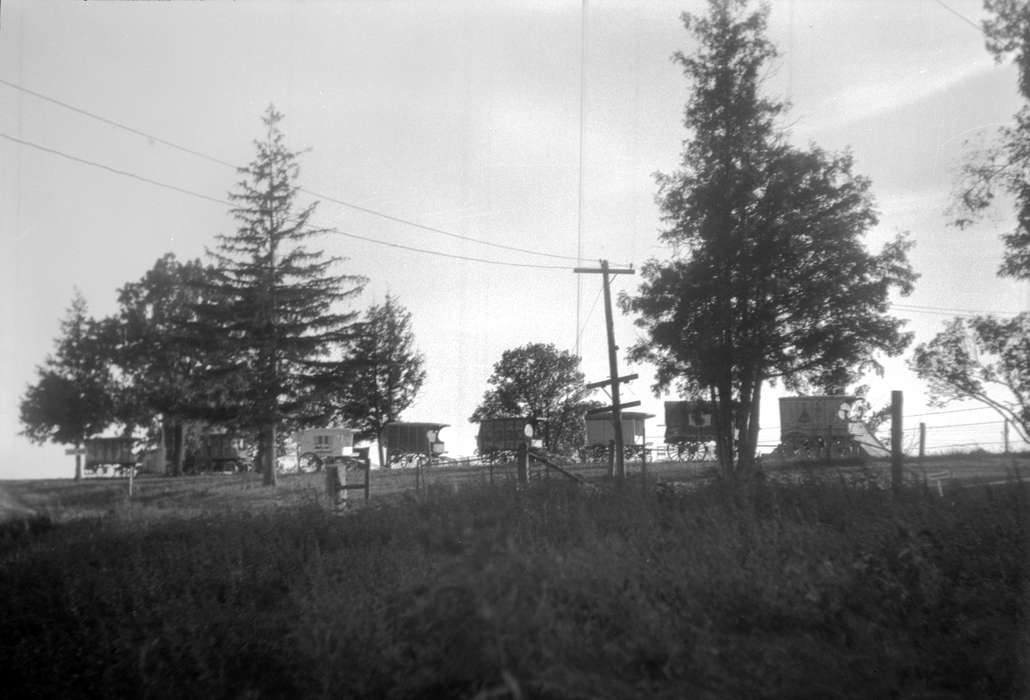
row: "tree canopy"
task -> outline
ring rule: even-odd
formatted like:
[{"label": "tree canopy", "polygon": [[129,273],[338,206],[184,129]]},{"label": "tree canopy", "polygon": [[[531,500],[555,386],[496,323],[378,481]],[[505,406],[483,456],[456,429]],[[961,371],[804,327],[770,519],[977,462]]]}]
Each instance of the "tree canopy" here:
[{"label": "tree canopy", "polygon": [[125,284],[118,292],[119,309],[116,314],[102,321],[103,331],[111,348],[111,358],[119,373],[119,419],[126,425],[135,424],[150,427],[156,417],[163,422],[162,435],[169,444],[174,474],[181,473],[183,458],[183,421],[201,411],[197,404],[198,383],[206,363],[200,346],[189,337],[186,327],[196,318],[195,307],[200,302],[210,271],[197,260],[181,262],[169,252],[160,258],[138,281]]},{"label": "tree canopy", "polygon": [[911,244],[900,235],[874,254],[867,251],[862,238],[878,222],[868,179],[855,174],[850,154],[830,154],[814,146],[803,150],[788,144],[776,124],[785,106],[760,95],[761,75],[777,53],[765,36],[768,7],[750,12],[746,0],[710,0],[708,16],[683,15],[684,23],[700,43],[694,55],[674,55],[693,87],[683,118],[688,133],[678,172],[658,175],[658,201],[666,227],[661,236],[671,249],[669,259],[647,261],[638,293],[621,297],[623,311],[634,313],[644,334],[629,351],[631,360],[652,362],[657,368],[656,392],[674,388],[684,395],[712,400],[716,404],[717,454],[727,471],[750,468],[756,448],[762,383],[780,381],[793,390],[814,386],[824,391],[841,391],[864,371],[878,368],[877,354],[899,355],[911,340],[901,321],[887,314],[890,292],[911,293],[915,277],[906,258]]},{"label": "tree canopy", "polygon": [[[88,316],[88,305],[77,289],[66,317],[61,323],[61,334],[55,341],[55,351],[42,366],[36,366],[37,381],[26,389],[20,404],[20,420],[23,426],[22,434],[35,443],[51,442],[81,447],[86,439],[106,429],[114,421],[115,406],[112,397],[112,380],[95,319]],[[82,456],[76,455],[75,479],[82,477]]]},{"label": "tree canopy", "polygon": [[206,374],[208,389],[216,393],[212,404],[232,407],[238,424],[257,429],[266,485],[275,485],[276,431],[291,419],[311,419],[309,409],[320,404],[320,396],[347,368],[346,350],[354,335],[355,312],[342,310],[340,306],[360,293],[366,281],[362,277],[331,272],[342,259],[304,246],[311,239],[327,232],[309,224],[317,203],[298,205],[299,154],[288,149],[280,125],[283,115],[270,106],[263,116],[265,136],[255,142],[256,159],[238,171],[244,176],[229,197],[238,205],[230,211],[238,223],[234,234],[217,236],[218,248],[208,253],[214,264],[203,300],[196,305],[197,321],[191,325],[193,337],[215,361]]},{"label": "tree canopy", "polygon": [[494,366],[488,382],[490,387],[484,394],[482,401],[469,420],[476,423],[488,418],[519,417],[532,419],[536,423],[537,435],[542,441],[546,450],[557,453],[572,453],[582,446],[585,428],[584,417],[586,410],[598,404],[588,401],[584,374],[579,370],[580,358],[570,352],[558,350],[553,344],[531,343],[505,352]]},{"label": "tree canopy", "polygon": [[358,327],[352,350],[353,366],[350,376],[343,378],[338,391],[330,395],[334,402],[340,401],[340,414],[349,425],[379,442],[380,463],[383,462],[381,435],[386,424],[398,420],[402,412],[413,402],[425,379],[424,356],[416,349],[410,314],[394,297],[387,295],[384,303],[370,306]]},{"label": "tree canopy", "polygon": [[1005,252],[999,275],[1030,281],[1030,5],[1023,0],[985,0],[984,6],[991,17],[983,23],[987,49],[1000,62],[1012,57],[1019,71],[1018,86],[1021,94],[1026,101],[1014,117],[1013,123],[998,130],[996,138],[985,147],[971,151],[963,165],[959,179],[954,223],[961,228],[969,226],[991,208],[1000,193],[1012,198],[1016,213],[1016,226],[1002,236]]},{"label": "tree canopy", "polygon": [[[987,49],[1000,62],[1012,57],[1019,71],[1018,88],[1027,102],[1015,116],[1013,124],[1000,129],[996,140],[986,148],[970,154],[960,175],[956,223],[961,227],[971,224],[991,206],[1000,192],[1013,198],[1016,211],[1016,228],[1001,237],[1006,250],[998,275],[1030,281],[1030,5],[1020,0],[985,0],[984,6],[991,17],[983,23]],[[971,399],[991,407],[1016,428],[1023,440],[1030,441],[1030,314],[1023,312],[1010,320],[978,315],[972,319],[955,318],[929,342],[917,346],[910,366],[928,383],[931,399],[938,406],[954,400]]]},{"label": "tree canopy", "polygon": [[970,319],[956,318],[928,343],[916,347],[911,365],[920,378],[927,381],[931,400],[935,406],[943,406],[954,400],[971,399],[987,405],[1012,424],[1024,441],[1030,442],[1030,313],[1024,313],[1010,319],[999,319],[988,316],[977,316]]}]

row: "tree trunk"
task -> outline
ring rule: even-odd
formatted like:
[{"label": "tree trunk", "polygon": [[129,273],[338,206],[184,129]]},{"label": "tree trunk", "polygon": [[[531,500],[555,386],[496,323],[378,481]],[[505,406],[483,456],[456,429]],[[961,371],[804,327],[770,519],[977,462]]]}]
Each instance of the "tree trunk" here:
[{"label": "tree trunk", "polygon": [[76,452],[75,457],[75,469],[74,480],[79,482],[82,478],[82,466],[83,456],[81,453],[84,448],[84,440],[81,440],[75,444],[75,448]]},{"label": "tree trunk", "polygon": [[744,474],[753,471],[759,428],[761,388],[761,381],[756,381],[750,388],[750,396],[741,395],[741,403],[748,408],[741,419],[740,430],[738,440],[738,453],[739,471]]},{"label": "tree trunk", "polygon": [[382,430],[378,430],[376,434],[376,439],[379,462],[381,468],[386,468],[384,452],[384,447],[382,441]]},{"label": "tree trunk", "polygon": [[263,472],[263,484],[267,486],[277,486],[276,463],[276,427],[274,423],[270,423],[263,428],[262,433],[263,455],[264,459]]},{"label": "tree trunk", "polygon": [[713,399],[716,403],[716,415],[717,455],[722,472],[727,476],[732,476],[735,471],[734,448],[734,425],[732,399],[732,383],[727,377],[714,392]]},{"label": "tree trunk", "polygon": [[173,423],[173,476],[181,476],[184,469],[185,434],[184,426],[181,420],[175,420]]}]

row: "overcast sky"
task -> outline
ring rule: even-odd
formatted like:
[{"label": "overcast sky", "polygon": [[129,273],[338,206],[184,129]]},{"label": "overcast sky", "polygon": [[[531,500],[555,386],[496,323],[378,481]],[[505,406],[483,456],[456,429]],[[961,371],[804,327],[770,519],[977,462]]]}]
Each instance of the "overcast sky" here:
[{"label": "overcast sky", "polygon": [[[503,350],[531,342],[549,342],[574,351],[578,337],[588,381],[608,375],[599,277],[583,278],[578,328],[575,256],[636,266],[662,255],[653,173],[675,170],[685,132],[680,121],[689,86],[670,55],[696,46],[678,18],[681,11],[704,11],[700,0],[397,1],[182,3],[4,1],[0,9],[0,361],[0,478],[71,475],[73,463],[60,447],[35,447],[19,436],[18,402],[52,345],[77,286],[97,317],[114,312],[117,287],[140,278],[164,252],[195,259],[233,226],[223,201],[237,179],[230,165],[250,162],[264,107],[273,102],[284,114],[288,145],[303,150],[301,186],[322,196],[315,222],[341,230],[325,239],[325,251],[349,258],[340,270],[370,278],[360,310],[391,292],[413,313],[417,341],[427,360],[428,381],[404,418],[451,423],[441,436],[457,455],[471,452],[475,427],[467,423]],[[1009,208],[962,232],[947,225],[947,210],[963,148],[1010,120],[1019,106],[1014,68],[996,65],[983,47],[980,0],[773,0],[769,35],[782,54],[765,79],[768,93],[794,104],[785,121],[796,144],[853,150],[856,171],[871,178],[881,217],[866,243],[875,250],[900,231],[909,231],[917,244],[910,259],[921,276],[915,293],[894,308],[921,342],[931,339],[955,309],[1011,314],[1030,308],[1030,285],[995,278],[1002,251],[999,236],[1013,224]],[[925,417],[931,443],[1001,440],[993,414],[976,411]],[[927,412],[919,385],[905,366],[905,356],[871,379],[873,403],[887,403],[892,389],[903,389],[910,417]],[[620,354],[620,368],[642,374],[623,394],[657,415],[648,430],[661,433],[661,401],[650,393],[650,368],[628,366]],[[779,432],[774,391],[763,407],[762,444],[774,443]],[[628,318],[617,319],[616,340],[626,348],[638,332]],[[614,291],[634,289],[640,278],[619,276]],[[104,118],[142,135],[58,105],[54,100]],[[452,233],[448,236],[397,219]]]}]

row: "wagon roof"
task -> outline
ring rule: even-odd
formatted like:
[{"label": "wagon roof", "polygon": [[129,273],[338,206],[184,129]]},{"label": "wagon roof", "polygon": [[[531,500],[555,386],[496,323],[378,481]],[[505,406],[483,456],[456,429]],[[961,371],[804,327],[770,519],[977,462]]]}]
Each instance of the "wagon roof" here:
[{"label": "wagon roof", "polygon": [[[655,417],[655,414],[651,414],[644,412],[621,411],[621,418],[638,419],[649,419]],[[586,419],[590,420],[609,420],[613,417],[611,412],[607,412],[605,413],[593,414]]]}]

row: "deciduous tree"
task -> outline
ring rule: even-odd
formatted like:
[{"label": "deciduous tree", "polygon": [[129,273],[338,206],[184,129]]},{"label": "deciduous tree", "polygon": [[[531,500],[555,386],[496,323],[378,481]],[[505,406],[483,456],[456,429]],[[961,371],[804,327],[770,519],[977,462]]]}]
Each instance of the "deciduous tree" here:
[{"label": "deciduous tree", "polygon": [[119,311],[102,322],[119,373],[120,385],[119,418],[123,423],[150,426],[156,417],[161,421],[162,448],[171,459],[173,474],[181,474],[183,465],[183,421],[197,413],[198,383],[207,361],[201,353],[202,346],[194,342],[187,333],[189,324],[196,319],[195,306],[201,302],[209,271],[197,260],[181,262],[171,252],[159,258],[140,280],[123,285],[118,294]]},{"label": "deciduous tree", "polygon": [[585,427],[584,422],[585,412],[596,404],[587,400],[588,391],[585,387],[585,378],[579,368],[580,358],[570,352],[558,350],[553,344],[533,343],[506,351],[495,365],[488,381],[491,386],[485,393],[482,401],[470,418],[470,422],[479,422],[487,418],[518,417],[530,418],[536,422],[538,436],[548,451],[559,453],[572,453],[582,446]]},{"label": "deciduous tree", "polygon": [[634,313],[645,335],[631,348],[630,358],[656,364],[656,391],[675,387],[687,395],[710,400],[716,405],[717,453],[726,472],[750,469],[756,448],[762,384],[780,381],[793,390],[809,385],[846,387],[864,370],[877,367],[876,354],[898,355],[910,340],[900,321],[887,314],[889,292],[910,293],[915,278],[906,259],[910,244],[900,235],[875,255],[867,251],[861,237],[878,222],[868,180],[854,173],[850,154],[829,154],[814,146],[802,150],[787,143],[776,125],[784,105],[760,95],[760,77],[777,53],[765,36],[768,7],[752,13],[744,0],[710,0],[708,16],[683,15],[683,21],[700,43],[694,55],[674,55],[693,87],[683,118],[688,132],[678,172],[658,175],[659,203],[667,227],[660,236],[671,248],[670,258],[646,262],[638,294],[621,298],[623,310]]},{"label": "deciduous tree", "polygon": [[[1012,198],[1016,211],[1016,226],[1002,237],[1005,249],[999,275],[1030,281],[1030,103],[1026,103],[1016,114],[1012,124],[999,129],[995,139],[983,147],[970,152],[962,168],[958,184],[958,195],[954,206],[955,224],[962,228],[971,225],[991,207],[1000,193]],[[1023,0],[985,0],[984,7],[991,16],[984,24],[987,50],[1000,62],[1012,57],[1019,71],[1018,87],[1025,100],[1030,101],[1030,5]]]},{"label": "deciduous tree", "polygon": [[988,316],[979,316],[969,319],[955,318],[931,341],[916,347],[911,365],[919,377],[928,383],[932,405],[943,406],[952,401],[970,399],[985,404],[1011,423],[1024,441],[1030,442],[1030,313],[1023,313],[1008,320]]}]

